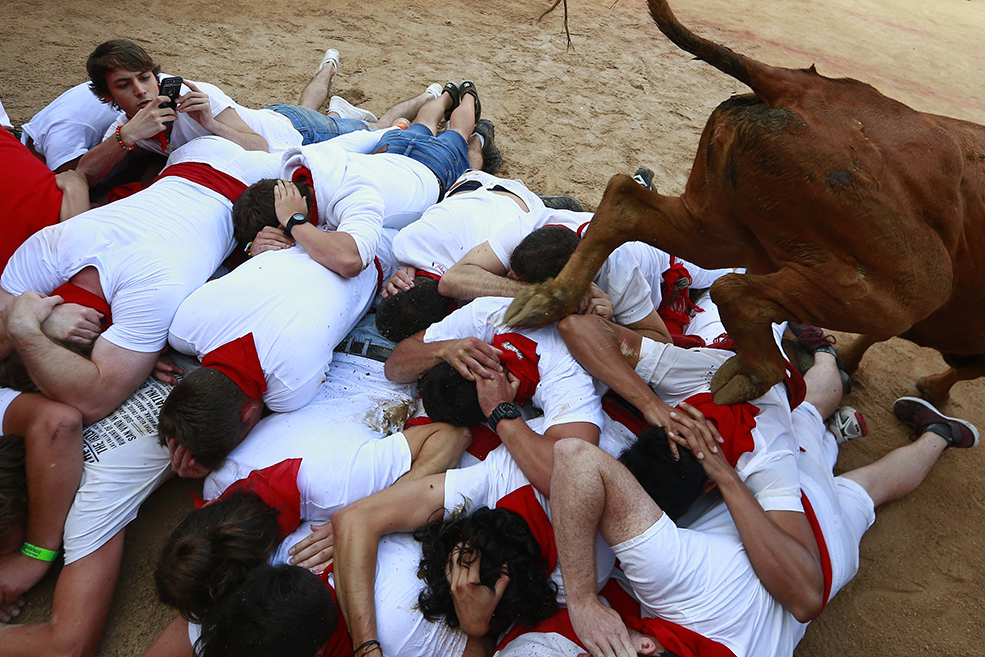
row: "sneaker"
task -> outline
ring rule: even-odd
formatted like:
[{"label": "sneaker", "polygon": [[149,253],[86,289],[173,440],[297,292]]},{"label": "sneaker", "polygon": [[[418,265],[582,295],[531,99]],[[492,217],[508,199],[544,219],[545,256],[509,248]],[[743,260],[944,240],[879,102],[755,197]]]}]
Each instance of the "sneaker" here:
[{"label": "sneaker", "polygon": [[654,189],[652,184],[654,173],[651,169],[644,167],[639,167],[633,175],[633,179],[639,184],[645,188],[651,191]]},{"label": "sneaker", "polygon": [[322,60],[316,71],[316,75],[331,61],[335,66],[335,76],[340,72],[340,55],[338,50],[334,49],[327,49]]},{"label": "sneaker", "polygon": [[343,118],[360,120],[369,123],[378,123],[378,118],[371,112],[358,108],[339,96],[332,96],[329,105],[329,112],[334,111]]},{"label": "sneaker", "polygon": [[837,444],[841,445],[851,440],[867,436],[868,432],[867,426],[861,413],[848,405],[835,410],[828,422],[828,427],[836,439]]},{"label": "sneaker", "polygon": [[577,212],[584,212],[584,208],[578,200],[571,196],[566,194],[549,196],[538,194],[538,196],[543,202],[546,207],[554,209],[565,210],[569,210]]},{"label": "sneaker", "polygon": [[943,415],[930,403],[922,399],[909,397],[900,397],[894,404],[893,412],[899,420],[913,429],[914,436],[918,437],[924,433],[929,432],[937,433],[947,441],[948,447],[969,448],[977,446],[979,442],[979,433],[976,427],[967,421]]},{"label": "sneaker", "polygon": [[482,152],[483,160],[482,171],[494,175],[500,168],[502,161],[502,156],[500,150],[496,145],[494,140],[495,136],[495,130],[492,122],[487,119],[479,119],[476,123],[474,129],[474,133],[479,134],[483,139]]},{"label": "sneaker", "polygon": [[440,97],[443,92],[443,86],[439,83],[432,83],[426,88],[426,92],[432,95],[436,99]]},{"label": "sneaker", "polygon": [[834,336],[827,334],[821,327],[789,323],[788,328],[795,337],[794,350],[803,353],[813,355],[818,352],[829,353],[835,357],[843,388],[843,394],[847,396],[852,390],[852,383],[851,376],[845,371],[843,363],[834,347],[836,340]]}]

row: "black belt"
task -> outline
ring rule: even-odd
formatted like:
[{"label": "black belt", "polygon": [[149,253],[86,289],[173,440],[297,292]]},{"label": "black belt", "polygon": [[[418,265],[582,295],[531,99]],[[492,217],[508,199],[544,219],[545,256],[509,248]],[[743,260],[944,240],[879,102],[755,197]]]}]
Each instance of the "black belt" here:
[{"label": "black belt", "polygon": [[[480,181],[470,180],[455,186],[446,194],[446,198],[459,193],[474,191],[484,186]],[[503,192],[513,194],[513,192],[498,184],[488,189],[494,192]]]},{"label": "black belt", "polygon": [[338,353],[344,353],[364,357],[380,362],[385,362],[393,352],[392,348],[385,346],[357,341],[352,338],[348,338],[337,346],[334,351]]}]

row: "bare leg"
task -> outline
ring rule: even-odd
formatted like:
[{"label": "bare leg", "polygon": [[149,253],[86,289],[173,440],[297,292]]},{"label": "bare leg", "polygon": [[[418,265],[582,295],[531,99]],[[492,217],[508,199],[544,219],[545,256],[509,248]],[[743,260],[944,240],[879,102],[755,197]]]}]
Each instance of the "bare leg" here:
[{"label": "bare leg", "polygon": [[418,114],[427,102],[435,99],[429,92],[426,91],[421,94],[410,99],[402,101],[390,108],[380,119],[377,125],[382,128],[389,127],[399,118],[405,118],[412,123],[416,121]]},{"label": "bare leg", "polygon": [[427,100],[419,110],[413,124],[422,124],[427,126],[433,135],[438,135],[438,125],[444,117],[445,112],[452,107],[452,99],[449,94],[443,93],[439,98]]},{"label": "bare leg", "polygon": [[861,485],[872,498],[876,507],[888,502],[900,499],[916,489],[923,481],[947,446],[945,439],[936,433],[925,432],[914,443],[894,450],[872,464],[853,470],[843,475]]},{"label": "bare leg", "polygon": [[302,92],[300,96],[298,104],[301,106],[316,110],[320,110],[326,101],[331,91],[332,84],[337,73],[337,69],[334,61],[328,61],[314,76]]},{"label": "bare leg", "polygon": [[468,142],[474,130],[475,124],[475,98],[470,94],[463,94],[458,108],[453,111],[448,122],[448,129],[458,133]]},{"label": "bare leg", "polygon": [[482,170],[484,162],[484,159],[482,155],[482,143],[478,135],[474,133],[468,138],[468,157],[470,168],[478,170]]},{"label": "bare leg", "polygon": [[814,365],[805,373],[804,377],[807,388],[806,400],[812,404],[823,418],[829,418],[841,403],[843,388],[835,356],[829,353],[819,351],[814,354]]}]

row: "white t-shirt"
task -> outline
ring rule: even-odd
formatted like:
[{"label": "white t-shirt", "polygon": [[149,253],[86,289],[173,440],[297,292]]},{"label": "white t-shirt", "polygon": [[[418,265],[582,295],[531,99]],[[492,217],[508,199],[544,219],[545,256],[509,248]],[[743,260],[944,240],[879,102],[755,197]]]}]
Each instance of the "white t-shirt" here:
[{"label": "white t-shirt", "polygon": [[[437,201],[439,188],[436,176],[428,167],[406,156],[385,153],[371,154],[385,131],[359,131],[327,141],[290,150],[285,153],[281,178],[289,180],[297,169],[305,166],[311,171],[319,217],[318,226],[321,230],[346,232],[356,243],[364,268],[368,267],[381,250],[381,232],[391,228],[390,242],[397,231],[420,218],[423,212]],[[386,260],[393,260],[388,252]]]},{"label": "white t-shirt", "polygon": [[573,422],[589,422],[602,429],[603,423],[600,400],[595,390],[593,379],[571,355],[554,325],[538,329],[509,329],[502,318],[512,299],[500,297],[484,297],[475,300],[427,329],[424,336],[425,343],[472,337],[491,343],[497,334],[518,333],[537,343],[538,366],[540,381],[531,399],[533,404],[544,411],[544,431],[555,425]]},{"label": "white t-shirt", "polygon": [[[72,221],[52,225],[31,236],[12,256],[0,278],[3,289],[15,296],[29,290],[47,295],[87,266],[97,268],[103,293],[111,308],[113,325],[100,336],[119,347],[143,353],[159,351],[167,344],[168,328],[180,303],[194,290],[202,285],[234,248],[231,214],[232,204],[226,197],[197,183],[173,176],[160,179],[149,187],[133,195],[74,217]],[[201,161],[249,185],[263,177],[271,160],[261,158],[224,139],[213,137],[192,143],[177,152],[171,161]]]},{"label": "white t-shirt", "polygon": [[489,246],[504,268],[508,271],[510,258],[515,249],[527,235],[536,230],[549,225],[559,225],[567,227],[581,235],[594,216],[591,212],[577,212],[566,210],[558,210],[545,207],[541,212],[522,217],[516,221],[501,228],[488,239]]},{"label": "white t-shirt", "polygon": [[270,409],[279,412],[296,410],[308,403],[325,380],[334,349],[368,309],[376,291],[377,275],[375,268],[366,269],[355,278],[345,278],[313,261],[299,245],[288,249],[266,252],[249,260],[227,275],[209,282],[190,294],[175,314],[169,333],[170,344],[178,351],[201,358],[215,349],[251,332],[268,386],[262,399]]},{"label": "white t-shirt", "polygon": [[81,156],[102,142],[110,125],[115,131],[115,122],[122,113],[111,105],[100,100],[92,91],[87,82],[75,86],[61,94],[22,126],[26,145],[28,136],[32,139],[37,152],[44,156],[47,166],[54,171],[63,164]]},{"label": "white t-shirt", "polygon": [[[529,189],[524,200],[528,206],[527,212],[512,198],[489,191],[489,187],[499,184],[510,189],[519,191],[520,182],[496,178],[484,173],[483,187],[451,196],[431,207],[415,222],[400,231],[393,243],[393,252],[397,267],[409,266],[441,276],[473,248],[489,239],[495,233],[509,224],[543,214],[543,204]],[[474,179],[476,172],[470,170],[463,178]],[[536,205],[529,197],[536,199]]]}]

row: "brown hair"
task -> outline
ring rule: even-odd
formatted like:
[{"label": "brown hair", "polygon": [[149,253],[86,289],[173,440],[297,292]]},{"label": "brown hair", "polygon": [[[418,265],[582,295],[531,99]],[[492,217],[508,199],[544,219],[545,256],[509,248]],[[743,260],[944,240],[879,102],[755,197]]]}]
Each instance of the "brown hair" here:
[{"label": "brown hair", "polygon": [[[240,248],[254,240],[258,232],[267,226],[279,226],[274,205],[274,189],[279,181],[275,179],[262,179],[247,188],[233,204],[232,215],[234,231],[234,238]],[[293,182],[305,199],[309,210],[312,206],[313,193],[310,185],[303,182]]]},{"label": "brown hair", "polygon": [[26,523],[28,510],[28,496],[25,460],[26,451],[23,437],[14,433],[0,437],[0,533],[4,533],[15,525]]},{"label": "brown hair", "polygon": [[132,41],[123,39],[106,41],[99,45],[90,55],[86,63],[86,69],[90,79],[90,88],[95,95],[105,102],[117,107],[112,99],[112,95],[107,82],[107,77],[115,68],[133,72],[151,71],[157,78],[161,69],[159,65],[155,64],[152,57],[141,47]]}]

